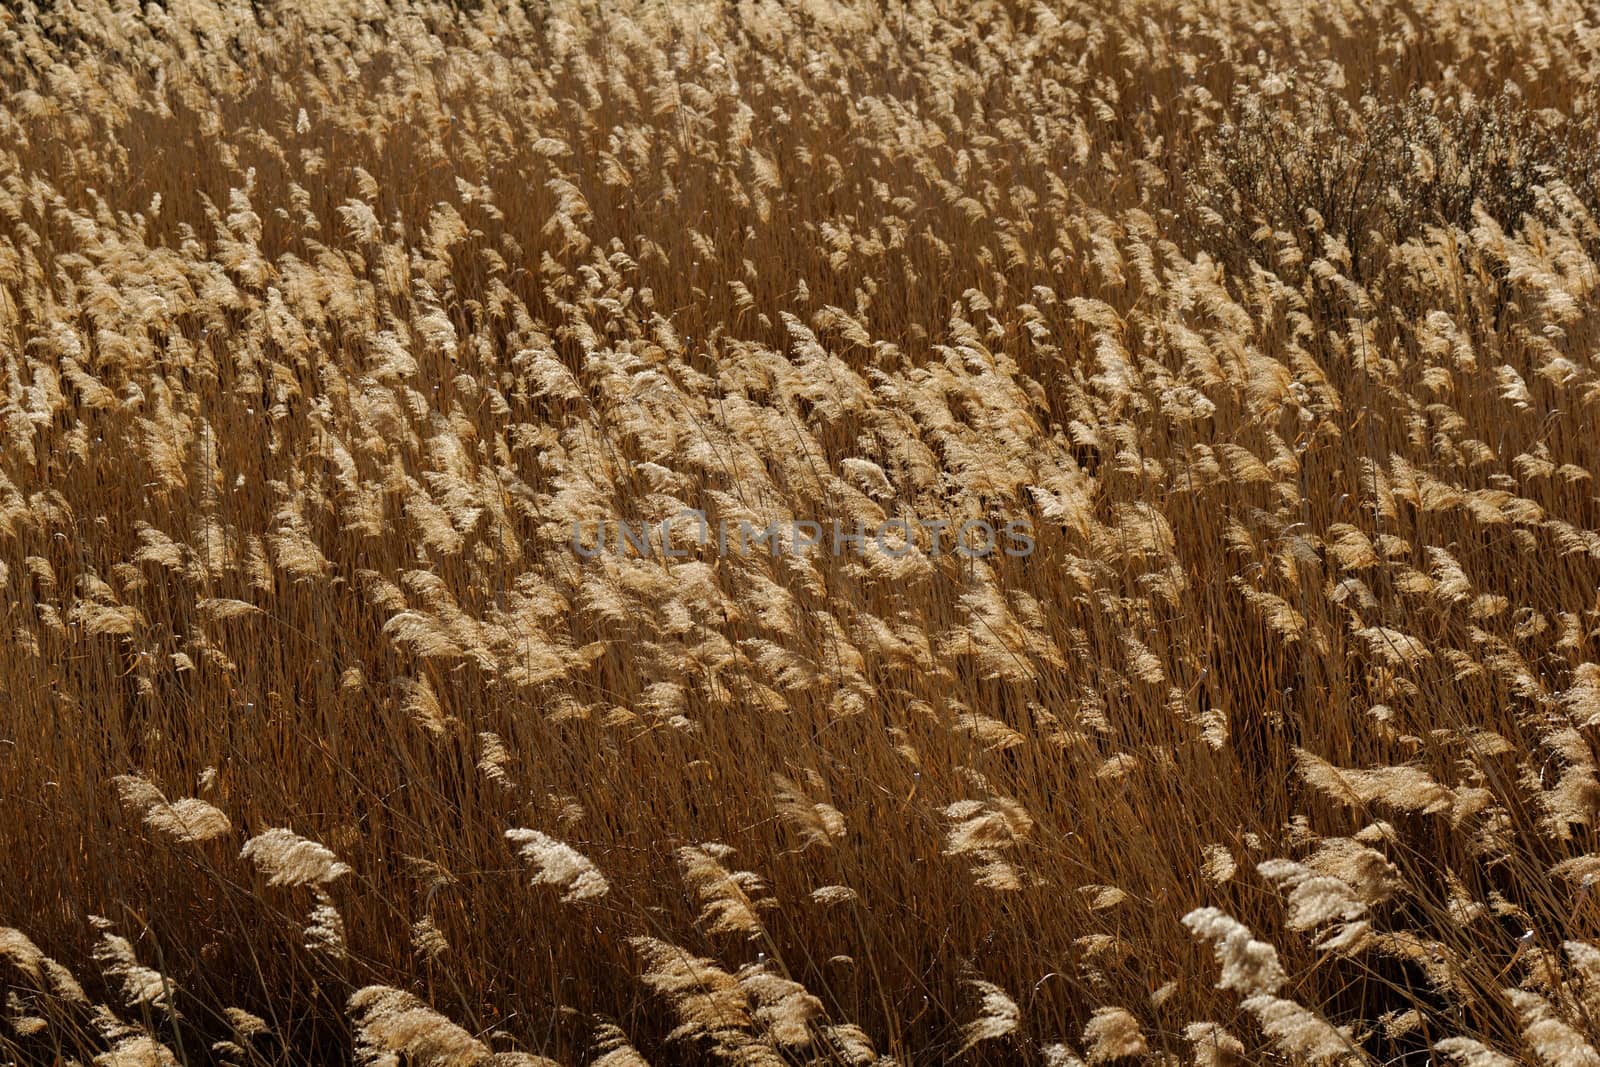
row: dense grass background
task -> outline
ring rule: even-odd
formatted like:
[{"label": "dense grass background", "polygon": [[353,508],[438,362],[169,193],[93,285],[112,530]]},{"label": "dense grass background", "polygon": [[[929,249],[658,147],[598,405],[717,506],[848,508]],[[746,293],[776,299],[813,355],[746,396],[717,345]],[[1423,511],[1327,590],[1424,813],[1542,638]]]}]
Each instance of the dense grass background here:
[{"label": "dense grass background", "polygon": [[[1600,1063],[1595,737],[1600,718],[1600,587],[1597,17],[1580,4],[998,3],[236,4],[23,4],[0,16],[0,663],[0,1054],[26,1062],[301,1064],[945,1062],[1278,1061]],[[571,522],[669,517],[689,507],[725,522],[1027,519],[1039,546],[1028,558],[880,554],[580,559]]]}]

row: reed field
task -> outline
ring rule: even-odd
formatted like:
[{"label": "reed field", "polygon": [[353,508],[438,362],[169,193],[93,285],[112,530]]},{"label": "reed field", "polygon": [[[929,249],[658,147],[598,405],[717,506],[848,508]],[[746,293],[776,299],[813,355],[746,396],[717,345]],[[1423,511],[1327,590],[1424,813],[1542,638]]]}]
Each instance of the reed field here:
[{"label": "reed field", "polygon": [[[0,14],[0,1063],[123,1067],[1117,1064],[1600,1065],[1600,59],[1600,7],[1571,0],[976,0],[309,0],[12,0]],[[957,530],[999,531],[995,551],[958,551]]]}]

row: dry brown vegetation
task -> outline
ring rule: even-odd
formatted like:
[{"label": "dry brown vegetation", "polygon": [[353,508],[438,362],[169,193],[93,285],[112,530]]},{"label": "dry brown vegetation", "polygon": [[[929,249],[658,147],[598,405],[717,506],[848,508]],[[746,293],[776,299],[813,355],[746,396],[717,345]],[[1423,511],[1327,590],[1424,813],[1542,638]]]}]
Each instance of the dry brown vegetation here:
[{"label": "dry brown vegetation", "polygon": [[[1323,6],[1276,0],[684,3],[28,0],[0,17],[0,1061],[108,1065],[819,1063],[1405,1062],[1600,1064],[1600,769],[1600,267],[1600,31],[1593,6],[1428,0]],[[573,519],[668,517],[689,507],[723,521],[1027,518],[1038,546],[1027,558],[881,553],[581,558],[570,546]]]}]

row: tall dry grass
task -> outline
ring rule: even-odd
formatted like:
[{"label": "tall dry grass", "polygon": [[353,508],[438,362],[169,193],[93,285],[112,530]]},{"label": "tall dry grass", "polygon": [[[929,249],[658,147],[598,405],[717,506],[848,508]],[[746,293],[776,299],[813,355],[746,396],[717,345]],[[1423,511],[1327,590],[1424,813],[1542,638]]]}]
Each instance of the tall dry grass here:
[{"label": "tall dry grass", "polygon": [[[1597,52],[1595,11],[1577,3],[1051,3],[267,2],[32,0],[0,16],[0,1057],[29,1063],[458,1064],[1319,1062],[1600,1063],[1599,845],[1600,597]],[[1029,519],[1038,549],[1025,559],[911,552],[583,559],[570,545],[573,520],[666,518],[693,507],[722,522]]]}]

